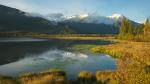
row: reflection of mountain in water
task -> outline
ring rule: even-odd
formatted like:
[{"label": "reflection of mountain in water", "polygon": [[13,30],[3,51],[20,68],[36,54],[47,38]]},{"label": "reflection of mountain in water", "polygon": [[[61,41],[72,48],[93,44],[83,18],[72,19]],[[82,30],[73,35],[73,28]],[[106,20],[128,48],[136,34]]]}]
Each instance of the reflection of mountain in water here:
[{"label": "reflection of mountain in water", "polygon": [[15,41],[17,42],[11,42],[9,39],[9,42],[1,42],[0,45],[0,59],[4,59],[2,60],[0,60],[0,65],[16,61],[27,56],[31,54],[38,54],[42,53],[46,51],[49,51],[51,49],[55,49],[55,48],[59,49],[63,49],[69,46],[79,44],[84,44],[103,45],[111,43],[112,42],[104,41],[83,41],[77,40],[79,41],[67,40],[53,40],[37,41],[39,40],[35,41],[29,41],[31,42],[23,41],[25,42],[21,41],[23,42],[18,41],[20,42]]},{"label": "reflection of mountain in water", "polygon": [[36,54],[44,52],[48,50],[57,46],[62,47],[63,45],[64,44],[60,41],[54,41],[56,40],[50,41],[51,40],[47,41],[38,41],[34,42],[36,41],[32,42],[6,42],[8,43],[4,42],[0,43],[0,55],[1,53],[0,59],[4,59],[2,60],[0,60],[0,64],[3,64],[15,61],[21,58],[25,58],[23,57],[27,54],[37,53]]}]

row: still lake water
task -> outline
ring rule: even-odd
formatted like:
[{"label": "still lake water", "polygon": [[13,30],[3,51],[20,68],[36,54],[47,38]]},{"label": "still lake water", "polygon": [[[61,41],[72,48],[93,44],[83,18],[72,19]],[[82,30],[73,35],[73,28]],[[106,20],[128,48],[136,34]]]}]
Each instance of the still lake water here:
[{"label": "still lake water", "polygon": [[101,54],[96,54],[89,52],[84,52],[76,51],[69,49],[65,49],[67,48],[74,45],[84,44],[95,45],[106,45],[112,43],[108,41],[96,40],[89,40],[85,41],[79,40],[52,40],[42,39],[22,38],[9,38],[5,39],[1,38],[0,41],[0,74],[3,75],[15,77],[21,74],[31,72],[39,72],[44,71],[55,68],[60,69],[67,72],[67,73],[70,78],[74,78],[79,72],[84,70],[93,72],[93,73],[98,70],[115,70],[116,68],[116,60],[107,55]]}]

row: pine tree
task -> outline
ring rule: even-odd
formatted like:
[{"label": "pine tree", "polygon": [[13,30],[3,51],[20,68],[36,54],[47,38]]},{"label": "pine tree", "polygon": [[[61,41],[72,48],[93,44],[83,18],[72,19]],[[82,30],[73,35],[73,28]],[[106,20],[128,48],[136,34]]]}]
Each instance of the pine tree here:
[{"label": "pine tree", "polygon": [[150,22],[148,18],[145,23],[144,31],[144,35],[146,39],[150,39]]},{"label": "pine tree", "polygon": [[144,25],[142,24],[140,25],[138,25],[135,30],[134,34],[137,35],[143,35],[144,33]]},{"label": "pine tree", "polygon": [[133,37],[133,33],[134,29],[132,24],[129,20],[125,19],[123,19],[121,25],[120,29],[119,38],[124,39],[132,39]]},{"label": "pine tree", "polygon": [[127,24],[128,28],[127,26],[128,29],[126,30],[129,32],[126,32],[130,35],[134,34],[133,33],[133,27],[131,22],[129,20]]},{"label": "pine tree", "polygon": [[138,25],[137,25],[134,31],[134,34],[135,38],[134,36],[135,40],[139,41],[143,41],[145,39],[143,38],[144,32],[144,25],[142,24]]},{"label": "pine tree", "polygon": [[123,19],[121,24],[119,36],[120,38],[124,38],[123,37],[126,33],[126,19]]}]

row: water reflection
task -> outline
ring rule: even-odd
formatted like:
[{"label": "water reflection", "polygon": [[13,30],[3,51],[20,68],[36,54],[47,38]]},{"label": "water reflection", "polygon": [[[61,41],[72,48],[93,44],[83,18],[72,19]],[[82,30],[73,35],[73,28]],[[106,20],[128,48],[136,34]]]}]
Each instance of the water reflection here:
[{"label": "water reflection", "polygon": [[12,76],[16,76],[23,73],[32,72],[38,72],[47,70],[53,68],[57,68],[65,71],[68,72],[68,76],[71,78],[75,77],[77,73],[78,73],[83,70],[86,70],[94,72],[98,70],[114,70],[116,69],[115,60],[108,56],[100,54],[89,54],[77,53],[60,50],[50,50],[41,54],[36,54],[30,55],[30,56],[16,62],[11,63],[0,66],[0,74]]},{"label": "water reflection", "polygon": [[47,70],[52,68],[56,68],[61,69],[67,72],[70,79],[76,76],[80,71],[85,70],[91,71],[94,72],[98,70],[115,70],[116,68],[116,64],[114,59],[106,55],[99,54],[95,54],[88,52],[81,53],[64,49],[73,45],[78,45],[82,44],[82,45],[86,44],[93,45],[105,45],[113,43],[108,41],[94,40],[88,40],[84,41],[80,40],[61,40],[55,39],[55,40],[35,39],[30,39],[32,38],[26,39],[22,39],[16,38],[18,39],[13,38],[13,41],[11,37],[11,39],[0,39],[0,74],[4,75],[13,76],[19,76],[17,75],[29,72],[38,72]]},{"label": "water reflection", "polygon": [[[29,54],[40,54],[51,49],[63,49],[69,46],[80,44],[101,45],[106,45],[111,43],[113,43],[108,41],[92,40],[88,40],[84,41],[80,40],[57,40],[59,39],[55,40],[47,40],[37,39],[25,38],[26,41],[24,43],[24,40],[19,38],[12,38],[6,39],[7,38],[3,39],[0,39],[0,59],[4,59],[2,60],[0,60],[0,65],[1,65],[9,63],[14,62],[25,57],[25,56],[29,56]],[[9,43],[8,41],[9,39]],[[12,39],[12,43],[11,41]],[[8,42],[5,42],[6,41]]]}]

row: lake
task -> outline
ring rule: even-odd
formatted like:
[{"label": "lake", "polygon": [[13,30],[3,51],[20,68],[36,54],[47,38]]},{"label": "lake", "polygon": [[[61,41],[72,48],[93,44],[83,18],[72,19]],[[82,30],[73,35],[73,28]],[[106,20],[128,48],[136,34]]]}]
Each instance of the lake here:
[{"label": "lake", "polygon": [[72,50],[70,46],[77,45],[105,45],[110,44],[112,43],[108,41],[96,40],[60,40],[56,39],[51,40],[45,39],[22,38],[1,38],[0,41],[0,74],[3,75],[15,77],[19,75],[24,73],[35,72],[40,72],[45,71],[51,69],[60,69],[67,72],[69,78],[73,78],[77,76],[77,74],[81,71],[90,71],[94,73],[95,71],[99,70],[103,71],[104,70],[116,70],[116,60],[112,58],[108,55],[102,54],[95,54],[89,51],[83,52]]}]

